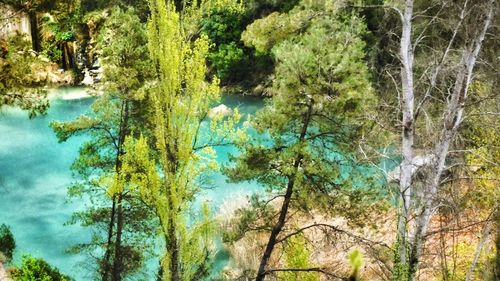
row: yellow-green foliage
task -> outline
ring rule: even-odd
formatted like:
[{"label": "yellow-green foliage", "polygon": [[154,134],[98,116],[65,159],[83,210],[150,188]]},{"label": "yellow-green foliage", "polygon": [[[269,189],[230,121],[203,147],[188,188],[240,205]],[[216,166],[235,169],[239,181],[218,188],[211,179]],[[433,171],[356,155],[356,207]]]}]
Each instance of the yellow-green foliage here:
[{"label": "yellow-green foliage", "polygon": [[58,269],[51,266],[45,260],[36,258],[29,255],[25,255],[22,259],[22,264],[20,268],[18,268],[12,272],[11,277],[14,281],[68,281],[73,280],[67,276],[60,273]]},{"label": "yellow-green foliage", "polygon": [[466,157],[468,164],[477,170],[474,172],[473,181],[476,187],[471,196],[475,196],[474,197],[470,204],[478,204],[483,208],[491,208],[499,199],[500,191],[498,183],[495,179],[500,173],[500,166],[494,163],[494,159],[500,159],[500,137],[498,133],[498,129],[480,126],[479,126],[474,129],[474,135],[471,136],[476,147],[471,150]]},{"label": "yellow-green foliage", "polygon": [[[148,26],[149,47],[158,82],[152,92],[151,98],[154,106],[154,116],[156,148],[163,176],[159,183],[159,187],[150,190],[153,201],[167,245],[162,262],[163,280],[171,280],[171,269],[176,266],[185,269],[181,277],[182,280],[193,280],[199,267],[203,266],[211,244],[208,236],[193,236],[187,229],[185,219],[188,203],[197,190],[196,179],[200,172],[198,165],[199,156],[193,148],[200,123],[212,103],[220,98],[217,79],[210,83],[205,82],[206,69],[205,60],[209,48],[208,40],[204,37],[199,38],[192,44],[184,38],[179,16],[173,4],[160,0],[150,1],[151,17]],[[176,261],[171,253],[176,247],[179,253]],[[207,230],[200,233],[207,234]]]},{"label": "yellow-green foliage", "polygon": [[49,106],[48,100],[46,98],[47,91],[39,86],[45,84],[45,77],[40,77],[39,72],[43,72],[48,65],[48,63],[42,61],[30,53],[30,43],[25,36],[18,35],[9,39],[9,42],[4,42],[0,40],[0,108],[4,105],[9,105],[16,106],[29,111],[31,118],[38,114],[46,112]]},{"label": "yellow-green foliage", "polygon": [[358,250],[360,249],[355,249],[348,255],[349,263],[352,269],[352,273],[351,275],[352,279],[357,280],[358,280],[359,276],[359,272],[364,263],[363,260],[363,254]]},{"label": "yellow-green foliage", "polygon": [[[465,279],[467,272],[473,261],[477,245],[476,243],[464,242],[459,242],[447,254],[447,263],[449,267],[447,272],[442,272],[439,280],[456,281],[466,280]],[[485,273],[488,271],[486,267],[490,266],[489,262],[494,259],[494,252],[485,249],[484,248],[479,257],[475,272],[471,276],[471,281],[479,281],[488,280],[490,279],[485,279]]]},{"label": "yellow-green foliage", "polygon": [[[292,236],[289,240],[285,247],[284,258],[284,268],[296,269],[300,269],[311,268],[315,266],[309,260],[310,256],[310,252],[307,248],[306,241],[303,236]],[[319,272],[283,272],[279,274],[279,280],[296,281],[319,281]]]},{"label": "yellow-green foliage", "polygon": [[307,24],[306,17],[302,17],[302,13],[307,15],[308,11],[304,11],[299,14],[293,14],[293,17],[286,14],[281,14],[277,12],[274,12],[265,18],[261,19],[258,19],[248,26],[246,31],[242,35],[242,39],[246,45],[254,47],[258,52],[263,53],[268,52],[273,46],[289,37],[292,34],[296,32]]},{"label": "yellow-green foliage", "polygon": [[[500,167],[497,163],[500,158],[500,128],[497,116],[484,114],[480,112],[495,111],[497,106],[493,103],[491,104],[484,104],[479,108],[473,109],[468,120],[469,131],[465,132],[470,141],[470,146],[466,154],[467,165],[472,168],[470,172],[474,188],[469,191],[464,201],[467,207],[480,212],[484,216],[488,215],[500,199],[500,186],[497,179],[500,174]],[[494,88],[491,84],[478,80],[471,85],[471,93],[478,96],[478,98],[485,99],[493,94]]]},{"label": "yellow-green foliage", "polygon": [[246,10],[244,6],[243,1],[237,0],[210,0],[205,2],[208,7],[208,13],[210,13],[210,10],[217,9],[223,9],[231,12],[238,13],[242,13]]},{"label": "yellow-green foliage", "polygon": [[[210,258],[213,254],[212,236],[214,231],[214,225],[209,218],[208,208],[204,205],[191,223],[186,222],[192,200],[199,189],[199,178],[206,172],[217,169],[214,150],[210,147],[228,141],[239,116],[237,112],[230,118],[214,117],[207,129],[203,122],[210,109],[221,98],[217,77],[210,83],[205,80],[207,69],[205,62],[209,47],[208,39],[202,35],[192,43],[183,27],[185,22],[194,23],[188,14],[178,15],[172,2],[160,0],[150,0],[151,15],[148,25],[148,44],[156,81],[150,91],[149,97],[151,101],[152,109],[151,123],[155,125],[153,136],[155,143],[154,149],[150,148],[146,139],[141,136],[137,141],[129,137],[126,142],[126,155],[122,158],[124,177],[130,179],[131,186],[155,212],[159,219],[162,235],[165,239],[165,250],[162,260],[163,280],[172,280],[176,274],[180,280],[201,280],[208,272]],[[201,136],[200,132],[205,129],[210,131],[209,137]],[[154,154],[155,158],[149,157]]]}]

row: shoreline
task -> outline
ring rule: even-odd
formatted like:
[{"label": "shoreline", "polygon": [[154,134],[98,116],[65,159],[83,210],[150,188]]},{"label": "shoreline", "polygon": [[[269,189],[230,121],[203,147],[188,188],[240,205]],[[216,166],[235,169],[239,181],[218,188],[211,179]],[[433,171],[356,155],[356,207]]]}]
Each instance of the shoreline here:
[{"label": "shoreline", "polygon": [[0,281],[11,281],[11,280],[8,275],[2,262],[0,262]]},{"label": "shoreline", "polygon": [[77,100],[90,98],[96,96],[91,93],[92,89],[88,87],[82,86],[62,86],[60,87],[52,87],[48,89],[47,98],[50,100],[58,99],[65,100]]}]

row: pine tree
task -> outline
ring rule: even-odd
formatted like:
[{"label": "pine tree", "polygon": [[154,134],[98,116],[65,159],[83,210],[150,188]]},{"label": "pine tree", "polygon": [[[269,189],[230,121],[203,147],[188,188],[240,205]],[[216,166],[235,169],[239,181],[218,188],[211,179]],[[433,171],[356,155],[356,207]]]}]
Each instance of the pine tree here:
[{"label": "pine tree", "polygon": [[[349,190],[351,180],[343,178],[341,174],[342,167],[351,166],[360,138],[368,132],[368,122],[363,118],[373,104],[374,97],[369,80],[368,69],[364,62],[364,43],[360,37],[365,31],[363,21],[354,15],[332,12],[329,7],[318,6],[317,16],[313,19],[306,31],[299,35],[287,39],[272,48],[276,61],[275,76],[272,101],[262,110],[252,122],[259,132],[265,133],[253,140],[239,145],[243,155],[236,158],[236,166],[226,169],[230,178],[235,181],[256,180],[269,188],[271,199],[254,205],[261,210],[255,215],[248,215],[254,220],[271,222],[256,229],[271,229],[257,273],[257,280],[262,280],[271,272],[280,271],[270,267],[271,257],[276,247],[291,237],[313,227],[297,229],[287,224],[291,209],[307,213],[310,209],[319,208],[326,210],[339,210],[342,198],[352,196],[359,196],[362,192]],[[279,205],[278,215],[274,210],[262,211],[262,208],[269,208],[269,202],[277,198],[284,199]],[[360,205],[351,211],[362,213],[364,208]],[[259,213],[272,214],[268,217],[260,217]]]},{"label": "pine tree", "polygon": [[99,43],[103,50],[102,59],[104,68],[103,87],[105,92],[93,104],[92,113],[68,122],[56,122],[52,124],[60,141],[65,141],[73,135],[85,133],[92,137],[80,150],[80,155],[71,168],[83,179],[70,189],[70,195],[88,198],[93,203],[87,210],[74,215],[73,221],[93,228],[93,239],[87,244],[78,246],[73,249],[77,252],[86,251],[90,253],[102,247],[103,256],[98,258],[98,269],[101,280],[122,280],[124,275],[140,271],[148,246],[147,239],[154,230],[154,226],[149,209],[135,196],[126,189],[125,179],[122,175],[122,163],[121,158],[126,152],[124,148],[125,137],[133,132],[144,131],[141,112],[142,89],[148,77],[148,69],[147,40],[144,27],[133,10],[123,11],[115,8],[105,25]]}]

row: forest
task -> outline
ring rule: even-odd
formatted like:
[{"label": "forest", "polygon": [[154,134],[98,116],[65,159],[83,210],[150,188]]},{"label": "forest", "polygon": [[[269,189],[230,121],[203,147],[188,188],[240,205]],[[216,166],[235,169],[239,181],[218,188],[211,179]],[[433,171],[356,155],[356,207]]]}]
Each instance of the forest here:
[{"label": "forest", "polygon": [[140,280],[163,281],[221,280],[350,281],[387,280],[396,281],[500,281],[500,93],[500,2],[491,0],[0,0],[0,281]]}]

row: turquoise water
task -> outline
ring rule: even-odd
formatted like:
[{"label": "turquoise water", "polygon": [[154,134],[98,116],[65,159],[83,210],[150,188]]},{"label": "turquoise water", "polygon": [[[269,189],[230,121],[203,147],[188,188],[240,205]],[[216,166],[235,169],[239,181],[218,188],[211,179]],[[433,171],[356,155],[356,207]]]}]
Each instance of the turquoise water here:
[{"label": "turquoise water", "polygon": [[[77,88],[58,89],[51,101],[51,107],[46,115],[28,119],[28,113],[15,108],[2,108],[0,115],[0,222],[9,225],[16,239],[17,247],[15,255],[17,262],[25,252],[42,258],[77,280],[87,280],[89,273],[78,267],[79,263],[85,262],[85,257],[64,252],[69,246],[89,240],[90,231],[78,225],[64,225],[73,212],[84,208],[84,202],[67,201],[67,188],[73,180],[69,166],[77,156],[79,148],[86,136],[74,137],[64,143],[58,143],[53,131],[48,126],[52,120],[71,120],[88,110],[94,98],[84,98],[68,100],[62,99],[62,95],[75,97],[84,90]],[[244,196],[260,188],[254,183],[228,183],[223,175],[217,174],[213,176],[214,189],[204,190],[200,199],[209,201],[216,211],[220,206],[234,198]],[[253,114],[263,103],[257,98],[232,96],[224,98],[222,102],[232,108],[238,106],[243,114]],[[230,147],[217,148],[220,162],[227,162],[227,154],[235,149]],[[222,254],[220,263],[221,267],[225,258]]]},{"label": "turquoise water", "polygon": [[92,102],[91,98],[81,100],[52,100],[52,106],[47,115],[29,120],[26,112],[13,108],[3,108],[0,117],[0,222],[9,225],[16,239],[17,248],[16,253],[17,259],[26,252],[45,259],[65,272],[75,275],[72,266],[83,260],[82,257],[65,254],[65,249],[74,244],[85,241],[90,233],[77,226],[63,226],[73,211],[81,209],[83,206],[77,202],[66,202],[66,187],[73,181],[69,167],[77,155],[78,149],[85,137],[79,137],[72,139],[66,143],[58,144],[57,139],[48,125],[52,120],[68,120],[76,117],[88,108]]}]

